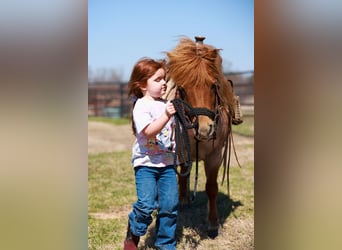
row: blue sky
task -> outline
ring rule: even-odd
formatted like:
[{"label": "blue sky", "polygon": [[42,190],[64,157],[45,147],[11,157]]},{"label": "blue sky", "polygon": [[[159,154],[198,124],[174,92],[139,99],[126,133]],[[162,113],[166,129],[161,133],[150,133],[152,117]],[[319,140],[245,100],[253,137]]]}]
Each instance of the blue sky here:
[{"label": "blue sky", "polygon": [[88,65],[94,71],[101,68],[107,68],[114,69],[122,75],[123,81],[128,81],[133,67],[139,58],[146,56],[156,59],[166,58],[163,52],[172,50],[177,44],[180,36],[185,36],[192,38],[197,35],[206,37],[204,42],[221,49],[224,70],[239,71],[254,70],[254,0],[177,0],[167,1],[147,0],[143,1],[135,0],[88,0]]}]

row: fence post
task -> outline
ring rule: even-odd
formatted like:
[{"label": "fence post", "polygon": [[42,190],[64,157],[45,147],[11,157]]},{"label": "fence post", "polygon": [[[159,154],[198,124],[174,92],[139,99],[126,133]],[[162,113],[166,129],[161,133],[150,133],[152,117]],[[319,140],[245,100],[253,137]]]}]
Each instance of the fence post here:
[{"label": "fence post", "polygon": [[121,82],[119,83],[120,89],[120,118],[124,117],[123,116],[124,108],[124,101],[123,97],[124,93],[124,86]]}]

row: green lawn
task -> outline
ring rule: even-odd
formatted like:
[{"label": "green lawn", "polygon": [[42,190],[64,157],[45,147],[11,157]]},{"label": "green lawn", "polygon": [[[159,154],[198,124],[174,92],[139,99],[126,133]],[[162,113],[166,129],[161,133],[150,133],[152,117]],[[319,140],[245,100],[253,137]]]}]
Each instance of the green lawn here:
[{"label": "green lawn", "polygon": [[126,118],[118,118],[102,117],[98,117],[90,116],[92,117],[88,117],[88,121],[92,121],[101,122],[107,123],[115,125],[121,125],[128,124],[130,123],[130,119]]},{"label": "green lawn", "polygon": [[[232,164],[230,170],[230,187],[231,197],[227,198],[227,184],[221,185],[221,181],[223,173],[223,168],[220,169],[218,180],[219,184],[218,205],[221,226],[220,235],[214,239],[207,239],[206,232],[207,200],[205,192],[205,176],[203,164],[199,164],[199,174],[196,199],[191,207],[180,210],[177,229],[177,249],[254,249],[254,158],[246,158],[242,152],[254,152],[253,139],[251,143],[236,146],[239,159],[243,161],[241,169],[236,164]],[[136,201],[134,172],[131,166],[131,151],[94,154],[88,155],[88,249],[92,250],[107,249],[122,249],[127,223],[127,216],[131,209],[132,202]],[[235,133],[249,137],[254,137],[254,121],[253,116],[246,116],[242,124],[233,127]],[[153,249],[154,226],[152,223],[148,232],[141,240],[140,249]],[[193,190],[194,176],[195,172],[193,167],[190,182],[190,189]],[[102,122],[116,123],[115,119],[106,119]]]}]

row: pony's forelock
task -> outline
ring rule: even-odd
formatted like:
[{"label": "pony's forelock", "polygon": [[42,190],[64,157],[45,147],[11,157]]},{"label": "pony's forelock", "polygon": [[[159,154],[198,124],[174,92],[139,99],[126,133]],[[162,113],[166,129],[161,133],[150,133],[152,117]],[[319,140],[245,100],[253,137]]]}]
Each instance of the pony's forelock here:
[{"label": "pony's forelock", "polygon": [[166,52],[168,59],[168,78],[173,80],[177,85],[186,89],[195,87],[196,88],[209,87],[215,82],[219,87],[224,104],[229,105],[232,100],[232,92],[223,73],[222,66],[222,59],[219,52],[220,50],[210,45],[197,43],[188,38],[181,38],[179,43],[174,50],[170,52]]}]

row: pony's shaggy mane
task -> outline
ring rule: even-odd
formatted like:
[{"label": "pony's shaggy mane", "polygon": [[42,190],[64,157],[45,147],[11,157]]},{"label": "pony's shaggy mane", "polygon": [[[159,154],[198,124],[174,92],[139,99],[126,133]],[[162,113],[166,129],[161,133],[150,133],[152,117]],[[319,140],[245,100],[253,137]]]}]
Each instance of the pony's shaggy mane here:
[{"label": "pony's shaggy mane", "polygon": [[177,85],[187,89],[206,87],[210,87],[214,82],[218,85],[221,98],[224,106],[232,104],[233,92],[222,71],[222,59],[219,53],[220,49],[217,49],[212,46],[205,44],[197,44],[189,38],[182,38],[176,48],[172,51],[166,53],[168,57],[168,78],[171,78]]}]

